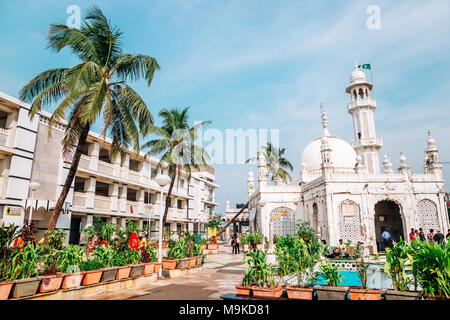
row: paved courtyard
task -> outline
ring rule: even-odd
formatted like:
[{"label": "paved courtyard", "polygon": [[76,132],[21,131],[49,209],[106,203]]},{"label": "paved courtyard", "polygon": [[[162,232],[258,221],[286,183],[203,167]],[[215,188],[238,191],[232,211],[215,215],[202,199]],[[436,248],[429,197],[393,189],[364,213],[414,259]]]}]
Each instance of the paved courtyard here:
[{"label": "paved courtyard", "polygon": [[128,299],[135,300],[184,300],[182,299],[195,300],[220,299],[220,296],[226,293],[231,293],[235,291],[234,286],[240,282],[245,272],[245,264],[242,263],[243,253],[236,255],[231,255],[231,247],[226,245],[221,245],[218,254],[208,255],[206,262],[203,266],[202,272],[171,279],[167,278],[160,279],[148,285],[134,289],[127,289],[105,294],[90,296],[89,299],[114,300],[124,300]]}]

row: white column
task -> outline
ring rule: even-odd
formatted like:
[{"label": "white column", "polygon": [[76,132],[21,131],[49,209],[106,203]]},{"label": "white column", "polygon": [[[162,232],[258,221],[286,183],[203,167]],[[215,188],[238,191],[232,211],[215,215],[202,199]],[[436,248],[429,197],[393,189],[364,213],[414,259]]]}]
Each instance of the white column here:
[{"label": "white column", "polygon": [[86,180],[87,189],[86,187],[86,208],[94,208],[95,191],[96,183],[96,179],[95,177],[91,177]]}]

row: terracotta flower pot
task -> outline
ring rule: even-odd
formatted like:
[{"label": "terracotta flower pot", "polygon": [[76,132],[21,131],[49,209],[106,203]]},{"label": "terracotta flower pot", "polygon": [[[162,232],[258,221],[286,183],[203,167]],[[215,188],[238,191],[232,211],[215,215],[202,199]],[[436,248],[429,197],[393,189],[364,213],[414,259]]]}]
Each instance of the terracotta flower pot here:
[{"label": "terracotta flower pot", "polygon": [[94,270],[81,272],[85,275],[84,276],[82,282],[81,281],[82,286],[97,284],[99,283],[103,273],[103,269],[98,269],[100,270]]},{"label": "terracotta flower pot", "polygon": [[184,269],[188,268],[190,258],[189,260],[189,258],[185,258],[183,259],[179,259],[177,260],[176,269]]},{"label": "terracotta flower pot", "polygon": [[175,259],[162,259],[162,268],[164,269],[171,270],[175,270],[177,265],[177,260]]},{"label": "terracotta flower pot", "polygon": [[238,295],[247,296],[251,296],[252,294],[252,288],[248,286],[235,285],[236,290],[236,294]]},{"label": "terracotta flower pot", "polygon": [[159,263],[155,262],[154,266],[155,264],[154,271],[155,273],[159,273],[161,268],[162,263]]},{"label": "terracotta flower pot", "polygon": [[137,264],[131,265],[132,269],[131,267],[130,277],[134,278],[142,276],[145,265],[146,264],[142,263],[141,264]]},{"label": "terracotta flower pot", "polygon": [[449,300],[450,298],[445,296],[446,295],[433,295],[435,296],[428,295],[424,295],[425,300]]},{"label": "terracotta flower pot", "polygon": [[155,263],[153,262],[149,262],[151,263],[145,263],[144,268],[142,274],[144,275],[148,275],[154,273],[155,267]]},{"label": "terracotta flower pot", "polygon": [[75,288],[81,286],[81,282],[83,278],[83,274],[80,272],[75,273],[65,274],[62,282],[61,289],[65,290],[68,289]]},{"label": "terracotta flower pot", "polygon": [[381,290],[375,289],[370,289],[354,288],[350,288],[349,295],[350,296],[350,300],[380,300],[381,298]]},{"label": "terracotta flower pot", "polygon": [[282,291],[282,287],[280,286],[273,288],[267,288],[254,286],[252,287],[251,288],[253,293],[253,297],[264,298],[273,299],[277,299],[281,297]]},{"label": "terracotta flower pot", "polygon": [[386,300],[419,300],[421,296],[421,292],[414,292],[416,291],[408,292],[410,291],[405,292],[394,290],[385,290],[384,293]]},{"label": "terracotta flower pot", "polygon": [[103,273],[100,281],[101,283],[108,282],[115,280],[117,275],[118,267],[112,267],[108,268],[103,269]]},{"label": "terracotta flower pot", "polygon": [[116,280],[119,280],[127,278],[131,275],[130,274],[132,267],[130,266],[123,266],[118,268],[116,276]]},{"label": "terracotta flower pot", "polygon": [[313,287],[317,294],[318,300],[345,300],[345,298],[349,289],[349,287],[340,286],[338,287],[316,285],[316,286]]},{"label": "terracotta flower pot", "polygon": [[188,268],[191,268],[196,266],[197,257],[196,259],[196,257],[192,257],[190,258],[189,259],[188,264]]},{"label": "terracotta flower pot", "polygon": [[62,282],[64,277],[64,274],[55,274],[57,275],[40,276],[41,282],[39,288],[39,292],[41,293],[45,293],[59,290],[61,287]]},{"label": "terracotta flower pot", "polygon": [[287,294],[289,299],[306,300],[311,300],[313,299],[314,289],[312,288],[299,287],[287,286],[286,288]]},{"label": "terracotta flower pot", "polygon": [[196,266],[201,266],[202,264],[203,255],[199,255],[201,256],[197,256],[196,259]]},{"label": "terracotta flower pot", "polygon": [[29,278],[16,280],[15,283],[12,293],[12,297],[15,298],[19,298],[36,294],[37,291],[39,287],[41,280],[37,277],[33,277],[35,278]]},{"label": "terracotta flower pot", "polygon": [[5,282],[0,282],[0,300],[7,300],[11,291],[13,284],[14,286],[15,281],[3,281]]},{"label": "terracotta flower pot", "polygon": [[208,250],[217,250],[218,248],[218,244],[208,244]]},{"label": "terracotta flower pot", "polygon": [[200,245],[201,250],[205,250],[207,246],[208,245]]}]

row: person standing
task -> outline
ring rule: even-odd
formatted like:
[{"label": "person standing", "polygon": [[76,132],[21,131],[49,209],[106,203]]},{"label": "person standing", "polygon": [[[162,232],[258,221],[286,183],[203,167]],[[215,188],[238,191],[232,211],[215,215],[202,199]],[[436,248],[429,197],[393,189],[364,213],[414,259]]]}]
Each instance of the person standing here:
[{"label": "person standing", "polygon": [[444,243],[444,236],[440,231],[440,229],[437,229],[437,231],[433,238],[434,241],[438,244],[443,245]]},{"label": "person standing", "polygon": [[392,237],[390,233],[386,230],[382,233],[382,234],[384,249],[385,249],[389,247],[391,247],[391,241]]},{"label": "person standing", "polygon": [[415,237],[415,229],[413,228],[411,228],[411,232],[409,234],[409,239],[411,243],[415,241],[416,240]]},{"label": "person standing", "polygon": [[446,238],[447,244],[450,240],[450,229],[448,229],[448,234],[447,232]]},{"label": "person standing", "polygon": [[434,229],[430,229],[430,231],[428,235],[427,236],[428,241],[433,241],[434,235],[435,235],[434,233]]},{"label": "person standing", "polygon": [[426,238],[425,234],[423,230],[423,228],[419,228],[419,238],[423,243],[426,239]]},{"label": "person standing", "polygon": [[240,254],[240,233],[238,233],[236,237],[236,246],[237,254]]}]

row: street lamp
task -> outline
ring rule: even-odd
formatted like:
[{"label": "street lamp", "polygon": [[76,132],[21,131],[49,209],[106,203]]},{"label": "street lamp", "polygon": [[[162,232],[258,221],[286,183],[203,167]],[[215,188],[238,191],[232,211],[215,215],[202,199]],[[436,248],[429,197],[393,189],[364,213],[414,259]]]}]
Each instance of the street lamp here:
[{"label": "street lamp", "polygon": [[[162,242],[163,216],[163,187],[167,185],[171,180],[169,176],[164,174],[158,174],[155,178],[155,180],[159,185],[161,187],[160,206],[159,227],[159,236],[158,257],[158,263],[162,263]],[[159,276],[163,275],[162,274],[162,267],[160,267]]]},{"label": "street lamp", "polygon": [[29,216],[28,223],[30,223],[32,218],[34,197],[34,192],[40,187],[40,183],[35,181],[29,183],[29,187],[31,191],[31,205],[30,212]]}]

